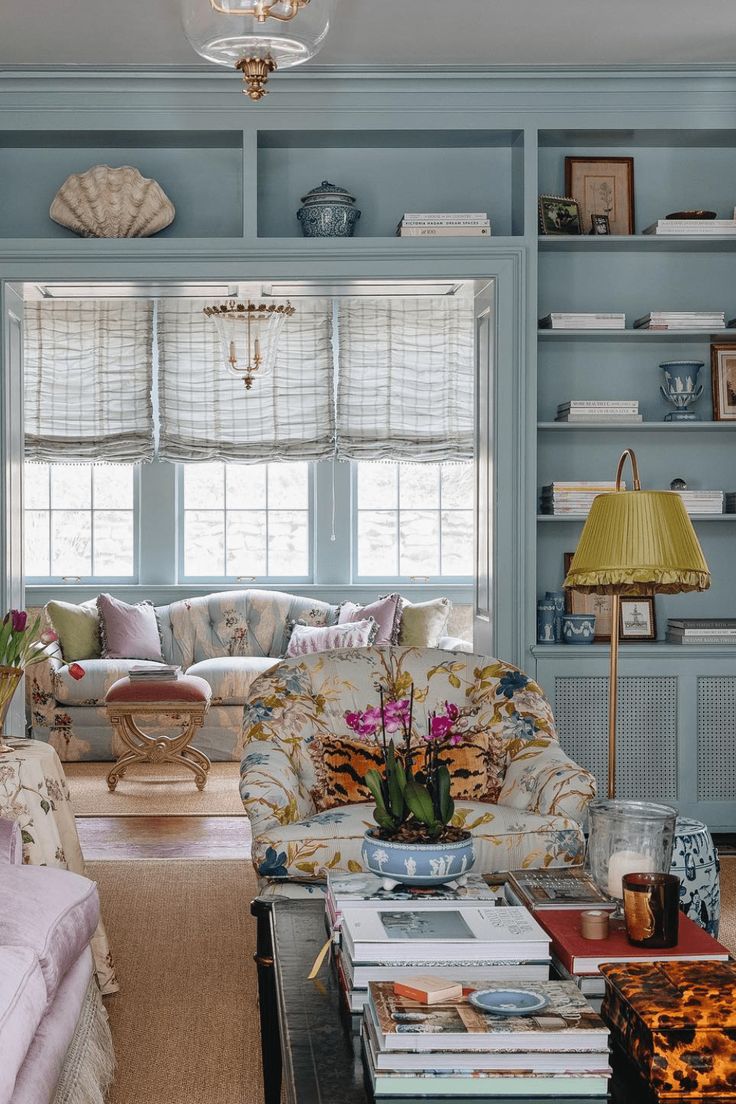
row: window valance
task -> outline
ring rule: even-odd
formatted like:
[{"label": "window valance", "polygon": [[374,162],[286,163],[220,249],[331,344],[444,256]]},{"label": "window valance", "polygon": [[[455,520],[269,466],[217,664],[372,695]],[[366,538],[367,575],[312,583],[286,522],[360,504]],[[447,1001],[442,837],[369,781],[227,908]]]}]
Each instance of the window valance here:
[{"label": "window valance", "polygon": [[159,301],[157,317],[160,437],[159,454],[162,459],[177,462],[212,460],[251,462],[324,459],[333,455],[335,431],[331,301],[325,299],[299,301],[295,315],[285,321],[281,334],[273,374],[258,382],[251,392],[245,392],[242,381],[226,372],[215,327],[201,312],[207,301],[168,299]]},{"label": "window valance", "polygon": [[152,304],[144,301],[89,300],[79,301],[34,302],[26,304],[24,324],[24,387],[26,459],[47,462],[75,462],[104,461],[122,463],[153,459],[154,435],[151,395],[152,381]]},{"label": "window valance", "polygon": [[345,460],[397,460],[428,462],[472,460],[474,452],[474,326],[472,302],[441,297],[422,299],[342,300],[339,307],[339,366],[337,396],[337,456]]}]

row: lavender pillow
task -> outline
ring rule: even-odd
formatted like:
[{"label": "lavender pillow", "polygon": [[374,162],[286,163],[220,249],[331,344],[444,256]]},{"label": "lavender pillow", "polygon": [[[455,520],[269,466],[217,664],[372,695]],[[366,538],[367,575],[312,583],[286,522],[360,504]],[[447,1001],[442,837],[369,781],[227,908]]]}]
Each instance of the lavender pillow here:
[{"label": "lavender pillow", "polygon": [[403,602],[398,592],[381,597],[373,603],[363,607],[359,606],[349,600],[341,604],[338,615],[338,625],[356,622],[372,617],[377,623],[378,628],[374,643],[378,645],[398,644]]},{"label": "lavender pillow", "polygon": [[162,647],[158,623],[153,605],[149,602],[130,605],[115,598],[108,594],[101,594],[97,600],[97,608],[99,613],[103,658],[120,659],[137,659],[163,662]]},{"label": "lavender pillow", "polygon": [[293,627],[285,657],[294,657],[337,649],[370,647],[374,640],[378,627],[373,618],[347,624],[318,627],[314,627],[296,623]]}]

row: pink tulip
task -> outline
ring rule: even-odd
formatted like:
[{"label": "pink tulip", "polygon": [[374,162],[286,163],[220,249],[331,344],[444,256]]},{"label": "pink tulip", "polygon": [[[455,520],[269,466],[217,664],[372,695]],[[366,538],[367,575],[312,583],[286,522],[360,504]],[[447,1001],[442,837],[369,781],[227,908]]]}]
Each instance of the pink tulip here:
[{"label": "pink tulip", "polygon": [[40,640],[45,646],[58,641],[58,634],[52,629],[41,631]]}]

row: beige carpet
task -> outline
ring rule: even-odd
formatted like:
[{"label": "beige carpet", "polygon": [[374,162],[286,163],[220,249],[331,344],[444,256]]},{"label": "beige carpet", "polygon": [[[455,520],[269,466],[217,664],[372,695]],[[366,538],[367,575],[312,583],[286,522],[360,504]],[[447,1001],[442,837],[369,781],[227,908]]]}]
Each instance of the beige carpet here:
[{"label": "beige carpet", "polygon": [[114,794],[108,791],[106,780],[111,764],[102,762],[64,763],[64,771],[69,783],[75,815],[83,817],[118,816],[241,816],[245,814],[238,792],[239,762],[212,763],[204,792],[197,791],[192,772],[177,765],[142,764],[130,768],[128,774],[120,780]]},{"label": "beige carpet", "polygon": [[736,956],[736,856],[721,857],[721,881],[722,903],[721,922],[719,934],[719,940],[730,950],[732,954]]},{"label": "beige carpet", "polygon": [[106,925],[122,991],[106,1000],[116,1052],[117,1072],[109,1104],[259,1104],[262,1100],[260,1046],[256,972],[251,958],[255,949],[255,925],[248,909],[257,892],[253,867],[246,861],[210,860],[150,860],[88,862],[87,873],[98,882]]}]

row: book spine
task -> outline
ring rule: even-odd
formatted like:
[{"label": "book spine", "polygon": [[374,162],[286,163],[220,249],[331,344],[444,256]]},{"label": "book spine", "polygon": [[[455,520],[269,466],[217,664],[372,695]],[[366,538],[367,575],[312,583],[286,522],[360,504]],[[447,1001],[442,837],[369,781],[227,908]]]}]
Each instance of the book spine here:
[{"label": "book spine", "polygon": [[400,225],[404,227],[464,226],[473,227],[490,227],[490,221],[488,218],[478,219],[472,219],[447,217],[441,218],[413,219],[409,220],[405,218],[401,221]]},{"label": "book spine", "polygon": [[728,645],[732,647],[736,645],[736,636],[713,637],[707,636],[700,636],[678,637],[668,633],[666,639],[668,643],[682,645],[686,645],[690,644],[699,645]]},{"label": "book spine", "polygon": [[689,619],[686,621],[672,618],[667,621],[670,628],[682,629],[686,632],[697,630],[706,630],[715,632],[719,632],[724,629],[730,631],[736,632],[736,620],[732,619]]},{"label": "book spine", "polygon": [[638,400],[631,401],[615,400],[570,400],[569,402],[558,404],[558,410],[570,409],[571,410],[595,410],[599,409],[610,410],[638,411]]},{"label": "book spine", "polygon": [[455,218],[476,221],[487,221],[489,216],[487,212],[414,212],[406,212],[403,216],[403,221],[407,222],[431,220],[444,220],[448,218]]},{"label": "book spine", "polygon": [[462,226],[452,227],[448,226],[422,227],[402,226],[397,234],[402,237],[426,236],[485,237],[490,236],[491,232],[489,227],[474,227]]}]

